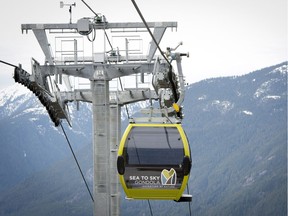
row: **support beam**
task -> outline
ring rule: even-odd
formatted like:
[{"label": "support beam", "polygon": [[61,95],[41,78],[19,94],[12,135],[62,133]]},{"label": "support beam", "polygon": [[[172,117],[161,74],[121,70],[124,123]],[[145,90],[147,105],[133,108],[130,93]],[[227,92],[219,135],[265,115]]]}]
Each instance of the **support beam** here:
[{"label": "support beam", "polygon": [[33,29],[33,32],[38,41],[39,44],[45,56],[46,60],[50,65],[54,65],[54,60],[52,54],[50,45],[48,41],[47,35],[46,34],[45,29],[37,28],[39,29]]},{"label": "support beam", "polygon": [[[39,28],[33,29],[33,32],[38,41],[39,44],[45,56],[45,61],[49,63],[49,65],[53,66],[54,64],[54,59],[52,53],[50,44],[49,44],[47,36],[45,30],[40,27]],[[69,91],[73,90],[72,89],[70,81],[68,77],[68,76],[65,75],[63,78],[66,86]]]},{"label": "support beam", "polygon": [[[163,36],[165,32],[166,28],[162,27],[158,27],[154,28],[154,30],[153,35],[158,44],[160,43]],[[157,46],[153,40],[150,42],[151,44],[149,51],[147,62],[151,62],[154,56],[157,49]]]},{"label": "support beam", "polygon": [[[77,30],[77,23],[68,24],[64,23],[60,23],[56,24],[22,24],[21,26],[22,32],[30,30],[39,29],[58,30],[65,30],[63,29],[72,30]],[[136,22],[130,23],[132,22],[119,23],[115,23],[99,22],[101,23],[96,23],[90,24],[90,28],[99,29],[123,29],[130,28],[134,29],[141,28],[146,28],[146,26],[141,22]],[[177,28],[177,22],[147,22],[149,28],[160,27],[165,27],[165,28],[169,27],[173,28]]]},{"label": "support beam", "polygon": [[114,103],[112,104],[114,105],[110,105],[110,177],[111,181],[110,190],[111,194],[110,201],[111,216],[119,216],[120,214],[120,186],[118,174],[115,164],[117,164],[117,156],[118,148],[120,140],[121,128],[121,108],[118,104]]},{"label": "support beam", "polygon": [[[157,100],[160,98],[154,90],[137,88],[139,89],[124,89],[127,91],[116,92],[110,91],[110,93],[115,94],[117,94],[118,105],[122,106],[127,104],[148,100]],[[61,95],[60,95],[64,102],[65,103],[77,101],[79,101],[93,103],[92,94],[90,90],[86,90],[82,89],[84,90],[76,90],[69,92],[60,92]],[[110,104],[112,101],[111,99]]]},{"label": "support beam", "polygon": [[[93,79],[95,69],[96,70],[100,70],[104,69],[110,73],[106,74],[106,78],[110,80],[124,76],[127,76],[139,73],[148,73],[148,74],[152,72],[154,68],[154,63],[146,63],[112,64],[104,64],[100,63],[96,64],[97,63],[93,64],[88,64],[82,65],[84,64],[72,65],[46,65],[40,66],[41,71],[46,75],[55,75],[55,71],[59,74],[65,74],[69,76],[80,77],[82,78]],[[159,65],[164,68],[168,68],[168,64],[163,63],[163,64]]]},{"label": "support beam", "polygon": [[110,177],[109,173],[110,141],[110,133],[109,120],[110,122],[109,113],[109,81],[105,80],[101,74],[96,74],[95,79],[91,81],[92,100],[93,106],[93,152],[94,174],[94,182],[93,186],[94,198],[94,216],[110,216]]}]

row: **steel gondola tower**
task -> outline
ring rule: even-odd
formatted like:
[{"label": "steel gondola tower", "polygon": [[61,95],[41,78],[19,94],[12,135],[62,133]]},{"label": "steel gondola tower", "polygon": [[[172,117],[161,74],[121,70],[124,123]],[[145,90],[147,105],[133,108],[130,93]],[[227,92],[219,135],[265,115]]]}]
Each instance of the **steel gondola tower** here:
[{"label": "steel gondola tower", "polygon": [[[32,59],[32,74],[27,73],[20,66],[15,68],[14,77],[15,81],[29,88],[39,99],[46,108],[53,123],[58,126],[64,118],[72,126],[67,107],[67,102],[85,102],[92,103],[93,125],[93,156],[94,178],[93,182],[94,216],[120,215],[120,195],[118,175],[116,167],[117,153],[119,141],[121,116],[120,111],[121,106],[132,103],[148,100],[159,100],[160,108],[151,108],[142,111],[150,116],[143,120],[148,122],[161,121],[168,121],[176,123],[182,120],[182,111],[181,104],[184,99],[184,80],[181,65],[181,56],[188,55],[174,52],[175,49],[168,49],[164,59],[154,55],[167,28],[177,28],[177,22],[119,23],[109,23],[104,16],[97,15],[93,18],[83,18],[74,23],[38,24],[22,24],[22,33],[32,30],[45,56],[45,61],[43,65]],[[148,55],[130,55],[128,48],[122,53],[111,45],[106,30],[120,30],[115,32],[130,32],[137,33],[140,29],[153,28],[153,39],[150,44]],[[86,35],[89,41],[93,41],[99,31],[104,32],[104,44],[107,39],[112,49],[108,53],[105,49],[100,55],[93,50],[92,56],[79,56],[79,33],[84,41]],[[144,74],[148,74],[152,77],[154,89],[148,88],[134,88],[129,88],[112,91],[109,87],[112,80],[116,80],[121,77],[139,74],[142,84],[144,80]],[[67,41],[73,41],[73,51],[67,56],[63,55],[59,61],[53,56],[51,47],[46,33],[62,35],[56,38]],[[72,86],[69,77],[78,77],[86,79],[90,82],[89,88],[83,89]],[[177,64],[178,76],[172,70],[171,63],[174,59]],[[65,83],[67,90],[63,91],[57,85]],[[127,48],[129,39],[125,38]],[[152,117],[156,113],[161,117]],[[161,56],[165,54],[161,50]],[[177,100],[173,97],[177,94]]]}]

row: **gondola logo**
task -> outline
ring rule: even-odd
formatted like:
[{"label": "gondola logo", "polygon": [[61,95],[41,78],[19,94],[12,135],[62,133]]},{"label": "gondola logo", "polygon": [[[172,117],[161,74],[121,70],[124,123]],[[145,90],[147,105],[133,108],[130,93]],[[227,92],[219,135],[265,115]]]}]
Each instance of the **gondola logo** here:
[{"label": "gondola logo", "polygon": [[161,184],[164,185],[175,185],[176,183],[176,179],[177,177],[176,172],[172,167],[169,171],[166,169],[162,170],[161,175]]}]

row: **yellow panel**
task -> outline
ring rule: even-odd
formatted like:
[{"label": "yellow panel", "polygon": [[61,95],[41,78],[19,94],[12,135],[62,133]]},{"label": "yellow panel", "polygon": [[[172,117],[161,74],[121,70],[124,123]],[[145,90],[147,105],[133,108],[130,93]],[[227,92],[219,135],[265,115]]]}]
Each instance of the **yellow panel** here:
[{"label": "yellow panel", "polygon": [[184,177],[182,184],[180,189],[150,189],[146,188],[142,189],[128,189],[126,186],[123,175],[119,175],[120,177],[120,181],[124,190],[126,194],[127,198],[138,199],[150,199],[169,200],[179,200],[183,193],[186,187],[188,181],[189,175],[185,176]]}]

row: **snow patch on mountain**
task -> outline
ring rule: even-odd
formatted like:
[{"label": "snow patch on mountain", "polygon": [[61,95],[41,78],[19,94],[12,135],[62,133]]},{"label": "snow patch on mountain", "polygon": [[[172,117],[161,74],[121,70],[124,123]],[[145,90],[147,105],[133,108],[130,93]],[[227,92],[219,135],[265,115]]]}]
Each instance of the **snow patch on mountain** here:
[{"label": "snow patch on mountain", "polygon": [[258,98],[263,94],[268,91],[271,85],[271,81],[267,81],[263,83],[262,83],[260,87],[258,88],[254,94],[254,98]]},{"label": "snow patch on mountain", "polygon": [[265,175],[267,172],[266,168],[265,170],[261,171],[260,171],[258,175],[261,176]]},{"label": "snow patch on mountain", "polygon": [[[48,115],[46,110],[45,107],[40,104],[37,105],[39,106],[29,108],[22,111],[24,112],[21,114],[26,114],[31,113],[33,115],[46,115],[46,114]],[[21,115],[20,113],[19,115]]]},{"label": "snow patch on mountain", "polygon": [[242,96],[242,93],[238,91],[236,91],[236,95],[239,97]]},{"label": "snow patch on mountain", "polygon": [[263,103],[264,102],[268,102],[277,100],[281,99],[281,96],[275,95],[269,95],[265,96],[261,99]]},{"label": "snow patch on mountain", "polygon": [[26,88],[23,86],[19,84],[16,83],[4,89],[0,90],[0,106],[2,106],[8,102],[11,102],[16,100],[17,98],[25,96],[24,98],[27,100],[28,97],[30,97],[32,93]]},{"label": "snow patch on mountain", "polygon": [[287,76],[287,69],[288,69],[287,64],[280,67],[275,69],[268,74],[280,73],[280,74],[285,76],[286,74]]},{"label": "snow patch on mountain", "polygon": [[247,115],[251,115],[249,116],[253,115],[253,112],[246,110],[244,110],[241,112]]},{"label": "snow patch on mountain", "polygon": [[255,181],[255,180],[252,174],[250,175],[248,175],[244,177],[244,182],[242,186],[245,187],[252,185]]},{"label": "snow patch on mountain", "polygon": [[30,108],[33,104],[35,108],[35,102],[38,98],[33,98],[33,93],[31,92],[23,86],[18,84],[14,84],[14,85],[8,87],[0,91],[0,109],[1,107],[0,116],[11,116],[12,114],[16,114],[17,112],[24,111],[28,108]]},{"label": "snow patch on mountain", "polygon": [[86,173],[85,176],[85,180],[86,178],[87,182],[92,183],[93,182],[94,174],[93,168],[89,168]]},{"label": "snow patch on mountain", "polygon": [[207,97],[207,95],[203,95],[199,97],[198,96],[198,100],[205,100]]},{"label": "snow patch on mountain", "polygon": [[143,101],[139,102],[127,105],[123,107],[122,106],[121,113],[121,120],[123,121],[129,117],[127,116],[131,117],[137,112],[141,109],[142,109],[146,108],[150,106],[150,103],[147,101]]},{"label": "snow patch on mountain", "polygon": [[34,122],[40,120],[37,118],[29,118],[29,121]]},{"label": "snow patch on mountain", "polygon": [[258,98],[267,96],[271,90],[271,87],[275,84],[277,84],[277,82],[281,82],[281,79],[278,78],[272,79],[265,82],[261,84],[259,88],[258,87],[254,94],[254,98],[256,99]]},{"label": "snow patch on mountain", "polygon": [[46,128],[42,125],[37,125],[37,131],[40,133],[38,134],[45,135],[46,131]]},{"label": "snow patch on mountain", "polygon": [[203,111],[207,111],[205,112],[212,110],[210,109],[214,109],[218,110],[221,114],[225,114],[226,113],[234,108],[234,103],[231,102],[226,100],[224,101],[217,100],[213,100],[211,103],[207,104],[203,110]]}]

